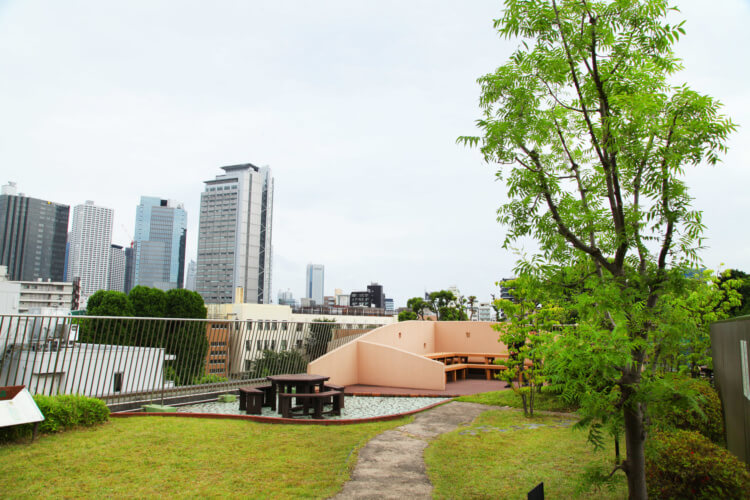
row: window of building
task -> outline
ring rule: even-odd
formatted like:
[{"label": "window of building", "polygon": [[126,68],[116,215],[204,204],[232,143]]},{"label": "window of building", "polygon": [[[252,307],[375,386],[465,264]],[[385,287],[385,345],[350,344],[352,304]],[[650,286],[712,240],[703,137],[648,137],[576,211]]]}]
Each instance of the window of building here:
[{"label": "window of building", "polygon": [[122,391],[123,379],[123,372],[118,372],[114,374],[113,381],[113,391],[116,392],[120,392]]}]

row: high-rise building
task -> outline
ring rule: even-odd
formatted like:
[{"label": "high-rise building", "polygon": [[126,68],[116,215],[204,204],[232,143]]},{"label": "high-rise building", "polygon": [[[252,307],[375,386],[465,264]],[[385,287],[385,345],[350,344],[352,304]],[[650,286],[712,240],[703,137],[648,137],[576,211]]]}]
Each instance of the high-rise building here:
[{"label": "high-rise building", "polygon": [[194,292],[196,288],[196,262],[193,260],[191,260],[188,265],[187,270],[185,282],[185,288]]},{"label": "high-rise building", "polygon": [[385,296],[383,290],[383,286],[377,283],[373,283],[370,285],[368,285],[367,289],[370,294],[371,307],[380,308],[385,308]]},{"label": "high-rise building", "polygon": [[271,298],[273,186],[273,179],[269,167],[259,167],[249,164],[222,167],[225,173],[205,182],[205,190],[201,195],[196,282],[196,291],[210,304],[239,302],[252,303],[269,303]]},{"label": "high-rise building", "polygon": [[7,266],[9,279],[17,281],[35,281],[40,279],[61,282],[65,279],[65,260],[69,206],[17,194],[15,182],[2,187],[0,198],[0,265]]},{"label": "high-rise building", "polygon": [[108,290],[123,292],[125,291],[126,257],[122,246],[113,244],[112,243],[110,251],[110,262],[108,278]]},{"label": "high-rise building", "polygon": [[124,249],[125,257],[125,267],[124,288],[124,292],[127,293],[134,287],[134,274],[135,260],[134,253],[133,242],[131,242],[131,246]]},{"label": "high-rise building", "polygon": [[72,281],[76,278],[80,278],[80,306],[85,307],[89,296],[99,290],[106,290],[108,285],[113,217],[114,210],[107,208],[95,206],[93,201],[87,201],[82,205],[74,206],[70,235],[67,281]]},{"label": "high-rise building", "polygon": [[182,287],[184,280],[184,270],[187,216],[182,203],[155,197],[142,196],[136,212],[134,247],[133,287],[139,285],[167,290]]},{"label": "high-rise building", "polygon": [[306,272],[306,293],[305,297],[314,300],[316,305],[323,305],[324,289],[324,266],[319,264],[313,264],[311,263],[307,265]]},{"label": "high-rise building", "polygon": [[280,305],[288,305],[296,308],[296,302],[293,296],[293,293],[289,289],[286,291],[279,291],[277,303]]}]

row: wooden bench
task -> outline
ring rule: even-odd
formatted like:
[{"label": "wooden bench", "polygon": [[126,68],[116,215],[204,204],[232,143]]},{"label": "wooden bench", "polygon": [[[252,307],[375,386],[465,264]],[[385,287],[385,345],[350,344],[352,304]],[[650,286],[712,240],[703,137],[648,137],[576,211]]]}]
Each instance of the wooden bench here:
[{"label": "wooden bench", "polygon": [[264,400],[264,393],[262,390],[252,387],[242,387],[238,389],[239,395],[239,407],[240,411],[244,411],[248,414],[261,414]]},{"label": "wooden bench", "polygon": [[467,368],[472,369],[480,369],[485,370],[486,380],[491,380],[491,372],[496,372],[507,369],[507,367],[503,365],[487,364],[466,364]]},{"label": "wooden bench", "polygon": [[[333,384],[328,383],[324,384],[325,391],[337,391],[343,394],[346,387]],[[324,404],[333,404],[333,398],[329,398]],[[344,399],[341,397],[340,408],[344,409]]]},{"label": "wooden bench", "polygon": [[467,370],[470,365],[464,364],[451,364],[449,365],[445,365],[444,369],[446,376],[446,382],[452,381],[455,382],[460,374],[460,378],[465,379],[467,374]]},{"label": "wooden bench", "polygon": [[[344,391],[332,390],[323,392],[309,393],[283,393],[279,394],[279,411],[283,418],[292,418],[295,412],[302,410],[300,415],[303,416],[307,414],[308,408],[313,408],[313,419],[323,419],[323,408],[327,400],[332,402],[332,409],[324,413],[332,415],[341,415],[341,410],[344,406]],[[298,402],[302,402],[302,406],[292,407],[292,398],[298,398]]]}]

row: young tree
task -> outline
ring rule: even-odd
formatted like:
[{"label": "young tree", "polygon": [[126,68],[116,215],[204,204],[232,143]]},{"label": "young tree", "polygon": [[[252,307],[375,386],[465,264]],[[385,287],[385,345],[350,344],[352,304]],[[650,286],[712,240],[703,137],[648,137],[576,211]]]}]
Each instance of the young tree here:
[{"label": "young tree", "polygon": [[429,303],[425,301],[419,297],[414,297],[407,300],[407,307],[411,308],[416,315],[419,320],[424,320],[424,311],[429,309]]},{"label": "young tree", "polygon": [[500,165],[497,176],[506,181],[510,201],[498,209],[498,220],[507,226],[506,247],[520,238],[533,237],[539,244],[539,254],[517,266],[517,272],[583,291],[587,307],[578,298],[579,323],[615,350],[605,353],[617,375],[613,394],[607,401],[612,410],[621,413],[628,455],[616,466],[626,473],[630,498],[646,498],[644,451],[648,386],[642,369],[658,355],[655,334],[659,324],[658,310],[661,298],[686,278],[678,268],[696,262],[703,226],[700,212],[692,209],[687,187],[681,178],[685,168],[703,163],[716,164],[735,125],[719,113],[720,103],[683,85],[671,85],[670,76],[682,68],[671,47],[683,32],[682,24],[668,25],[665,17],[671,9],[666,0],[540,0],[536,1],[506,0],[504,15],[494,23],[501,36],[524,39],[509,61],[491,74],[481,77],[483,118],[476,121],[484,136],[458,138],[464,144],[479,145],[486,161]]}]

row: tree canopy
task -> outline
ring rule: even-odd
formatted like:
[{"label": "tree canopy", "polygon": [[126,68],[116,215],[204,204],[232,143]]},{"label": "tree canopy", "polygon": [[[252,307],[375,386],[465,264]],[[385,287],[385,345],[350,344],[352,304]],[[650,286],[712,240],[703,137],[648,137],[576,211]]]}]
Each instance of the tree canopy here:
[{"label": "tree canopy", "polygon": [[[612,372],[616,384],[601,400],[596,418],[621,415],[628,456],[615,466],[627,474],[630,498],[646,498],[644,448],[649,390],[655,375],[647,370],[660,355],[659,312],[663,298],[684,288],[685,270],[697,264],[703,226],[701,213],[693,208],[683,175],[687,167],[716,164],[735,125],[720,113],[719,101],[672,81],[682,66],[671,48],[684,32],[683,24],[670,25],[665,18],[672,9],[666,0],[559,0],[506,0],[504,13],[494,24],[502,37],[519,39],[520,45],[505,64],[480,79],[482,117],[476,122],[483,135],[459,137],[459,142],[480,147],[486,161],[498,166],[497,177],[506,183],[509,201],[498,209],[498,219],[507,228],[505,248],[522,238],[534,238],[540,250],[516,266],[517,275],[532,276],[547,286],[572,295],[580,329],[570,335],[586,335],[585,341],[572,342],[567,334],[559,337],[569,355],[599,353],[595,361]],[[584,369],[578,381],[585,385],[588,375]]]}]

